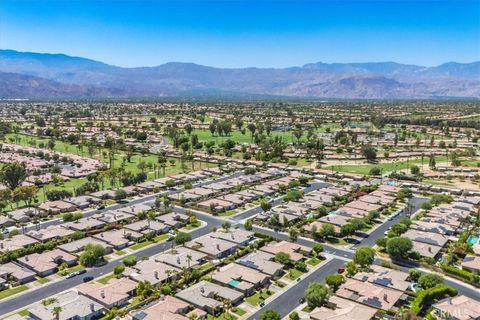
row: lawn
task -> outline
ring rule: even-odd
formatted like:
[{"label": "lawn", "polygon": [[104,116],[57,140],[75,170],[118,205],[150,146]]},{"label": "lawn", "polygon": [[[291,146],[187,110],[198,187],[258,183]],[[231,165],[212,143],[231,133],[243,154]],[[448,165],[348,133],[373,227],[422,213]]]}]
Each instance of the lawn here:
[{"label": "lawn", "polygon": [[126,254],[126,252],[121,250],[120,250],[118,250],[114,252],[116,254],[114,255],[121,256]]},{"label": "lawn", "polygon": [[170,235],[168,234],[161,234],[163,235],[159,235],[154,238],[154,241],[157,242],[163,241],[167,239]]},{"label": "lawn", "polygon": [[209,314],[208,314],[206,319],[209,320],[234,320],[238,318],[236,316],[231,314],[232,313],[225,312],[220,315],[215,317]]},{"label": "lawn", "polygon": [[105,276],[96,280],[96,282],[100,283],[105,285],[106,284],[112,279],[116,277],[116,275],[112,273],[112,274]]},{"label": "lawn", "polygon": [[50,282],[51,280],[45,277],[39,277],[38,276],[37,281],[40,284],[44,284]]},{"label": "lawn", "polygon": [[255,294],[244,299],[247,301],[247,302],[253,306],[254,306],[258,305],[261,301],[265,300],[273,294],[266,289],[264,289],[259,292],[258,290]]},{"label": "lawn", "polygon": [[29,314],[29,310],[27,309],[22,309],[24,310],[20,310],[17,314],[23,317],[27,317]]},{"label": "lawn", "polygon": [[300,277],[300,276],[304,274],[305,273],[295,268],[292,268],[288,270],[288,274],[287,276],[289,279],[294,280]]},{"label": "lawn", "polygon": [[236,307],[231,310],[231,311],[235,313],[235,314],[239,316],[244,316],[242,315],[246,314],[246,311],[240,308]]},{"label": "lawn", "polygon": [[312,258],[306,261],[307,264],[313,266],[319,265],[318,264],[322,261],[316,257],[312,257]]},{"label": "lawn", "polygon": [[79,265],[74,266],[67,269],[66,268],[67,273],[69,273],[79,271],[85,269],[85,267],[79,264]]},{"label": "lawn", "polygon": [[16,287],[7,289],[2,291],[0,291],[0,299],[3,299],[19,293],[28,289],[29,288],[25,285],[21,285]]},{"label": "lawn", "polygon": [[130,249],[134,250],[138,250],[155,243],[154,241],[146,240],[131,246]]},{"label": "lawn", "polygon": [[[401,161],[385,163],[372,164],[352,165],[337,165],[325,167],[325,169],[340,172],[344,172],[357,174],[368,175],[373,167],[377,167],[381,169],[382,174],[393,171],[407,169],[414,165],[421,165],[422,163],[421,157],[407,161]],[[435,159],[437,163],[441,162],[446,161],[446,157],[440,156],[442,157],[436,157]],[[424,165],[428,165],[429,158],[426,156],[423,161]]]}]

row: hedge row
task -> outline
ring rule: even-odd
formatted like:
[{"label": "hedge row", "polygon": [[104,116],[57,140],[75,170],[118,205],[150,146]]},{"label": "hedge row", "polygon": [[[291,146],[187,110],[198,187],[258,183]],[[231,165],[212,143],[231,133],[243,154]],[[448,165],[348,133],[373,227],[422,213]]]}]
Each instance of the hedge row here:
[{"label": "hedge row", "polygon": [[417,293],[417,297],[415,299],[411,304],[411,309],[415,314],[419,314],[422,309],[426,306],[429,306],[434,300],[442,298],[446,296],[446,295],[453,296],[457,295],[459,293],[456,289],[443,284],[440,284],[432,288],[426,290],[422,290]]}]

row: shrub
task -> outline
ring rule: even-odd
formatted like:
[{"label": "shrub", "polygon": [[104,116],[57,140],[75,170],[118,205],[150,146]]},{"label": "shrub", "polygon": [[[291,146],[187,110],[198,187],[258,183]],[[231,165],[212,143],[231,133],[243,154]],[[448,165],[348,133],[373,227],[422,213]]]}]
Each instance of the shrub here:
[{"label": "shrub", "polygon": [[453,296],[457,295],[459,293],[456,289],[443,284],[440,284],[432,288],[426,290],[422,290],[417,293],[417,297],[415,299],[411,304],[411,309],[415,314],[419,314],[422,309],[428,306],[435,300],[440,299],[446,296],[446,295]]},{"label": "shrub", "polygon": [[136,256],[132,255],[130,256],[128,256],[125,258],[123,260],[124,265],[128,267],[133,266],[137,263],[137,259]]}]

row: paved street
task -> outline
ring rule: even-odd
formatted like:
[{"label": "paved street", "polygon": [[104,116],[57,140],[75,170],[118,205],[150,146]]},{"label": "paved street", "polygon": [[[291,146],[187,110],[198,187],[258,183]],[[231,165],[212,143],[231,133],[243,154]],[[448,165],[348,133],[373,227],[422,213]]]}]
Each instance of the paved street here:
[{"label": "paved street", "polygon": [[[285,316],[299,304],[299,300],[304,296],[304,292],[309,283],[316,281],[323,282],[325,277],[336,272],[341,265],[345,264],[345,259],[353,258],[354,250],[342,248],[322,243],[325,253],[337,257],[329,261],[323,266],[307,276],[290,288],[275,300],[266,305],[248,319],[258,319],[261,312],[267,309],[273,309]],[[104,266],[89,269],[83,276],[57,281],[19,295],[15,298],[0,302],[0,314],[7,314],[31,304],[69,289],[81,283],[84,276],[100,277],[111,272],[115,266],[122,263],[122,259],[110,261]],[[210,232],[213,227],[220,227],[224,221],[228,220],[235,224],[242,220],[247,219],[261,212],[261,208],[252,208],[231,219],[227,219],[196,211],[196,216],[207,224],[191,232],[192,238],[200,237]],[[383,225],[374,230],[368,238],[363,238],[359,245],[373,245],[378,238],[382,236],[389,226],[397,222],[403,216],[403,212],[393,219],[385,221]],[[171,248],[172,242],[164,242],[144,249],[134,253],[138,258],[150,257]],[[445,283],[457,288],[459,292],[472,297],[480,297],[480,292],[472,287],[446,279]],[[254,231],[269,235],[281,240],[289,240],[288,235],[268,229],[254,227]],[[156,197],[153,195],[135,200],[135,204],[140,203],[151,204]],[[306,193],[329,185],[325,183],[314,183],[305,190]],[[297,243],[312,247],[315,243],[312,239],[298,238]],[[411,203],[415,208],[419,208],[426,198],[411,198]],[[271,204],[276,207],[282,203],[282,199],[277,199]],[[180,207],[174,207],[174,211],[183,213],[184,209]],[[409,267],[396,266],[400,269],[408,272]],[[374,264],[380,264],[382,259],[377,258]],[[227,179],[226,176],[220,179]]]},{"label": "paved street", "polygon": [[282,317],[286,316],[292,310],[300,305],[300,298],[302,298],[306,289],[311,282],[320,282],[324,283],[326,276],[336,273],[339,267],[341,267],[345,262],[339,259],[334,258],[321,267],[305,277],[297,283],[296,283],[286,291],[252,315],[246,319],[251,320],[258,320],[262,312],[267,309],[271,309],[280,313]]}]

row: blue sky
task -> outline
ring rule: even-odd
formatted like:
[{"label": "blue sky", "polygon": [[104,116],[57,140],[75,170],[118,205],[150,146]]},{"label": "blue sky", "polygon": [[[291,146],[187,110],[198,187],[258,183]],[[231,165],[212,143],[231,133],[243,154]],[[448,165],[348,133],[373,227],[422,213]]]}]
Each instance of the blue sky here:
[{"label": "blue sky", "polygon": [[480,60],[480,0],[424,1],[405,0],[401,1],[389,0],[366,1],[358,0],[330,1],[246,0],[202,1],[198,0],[156,1],[62,0],[50,1],[0,0],[0,48],[24,51],[59,53],[86,57],[121,66],[151,66],[173,61],[191,62],[220,67],[281,67],[301,65],[312,62],[345,62],[392,61],[430,66],[449,61],[468,62]]}]

